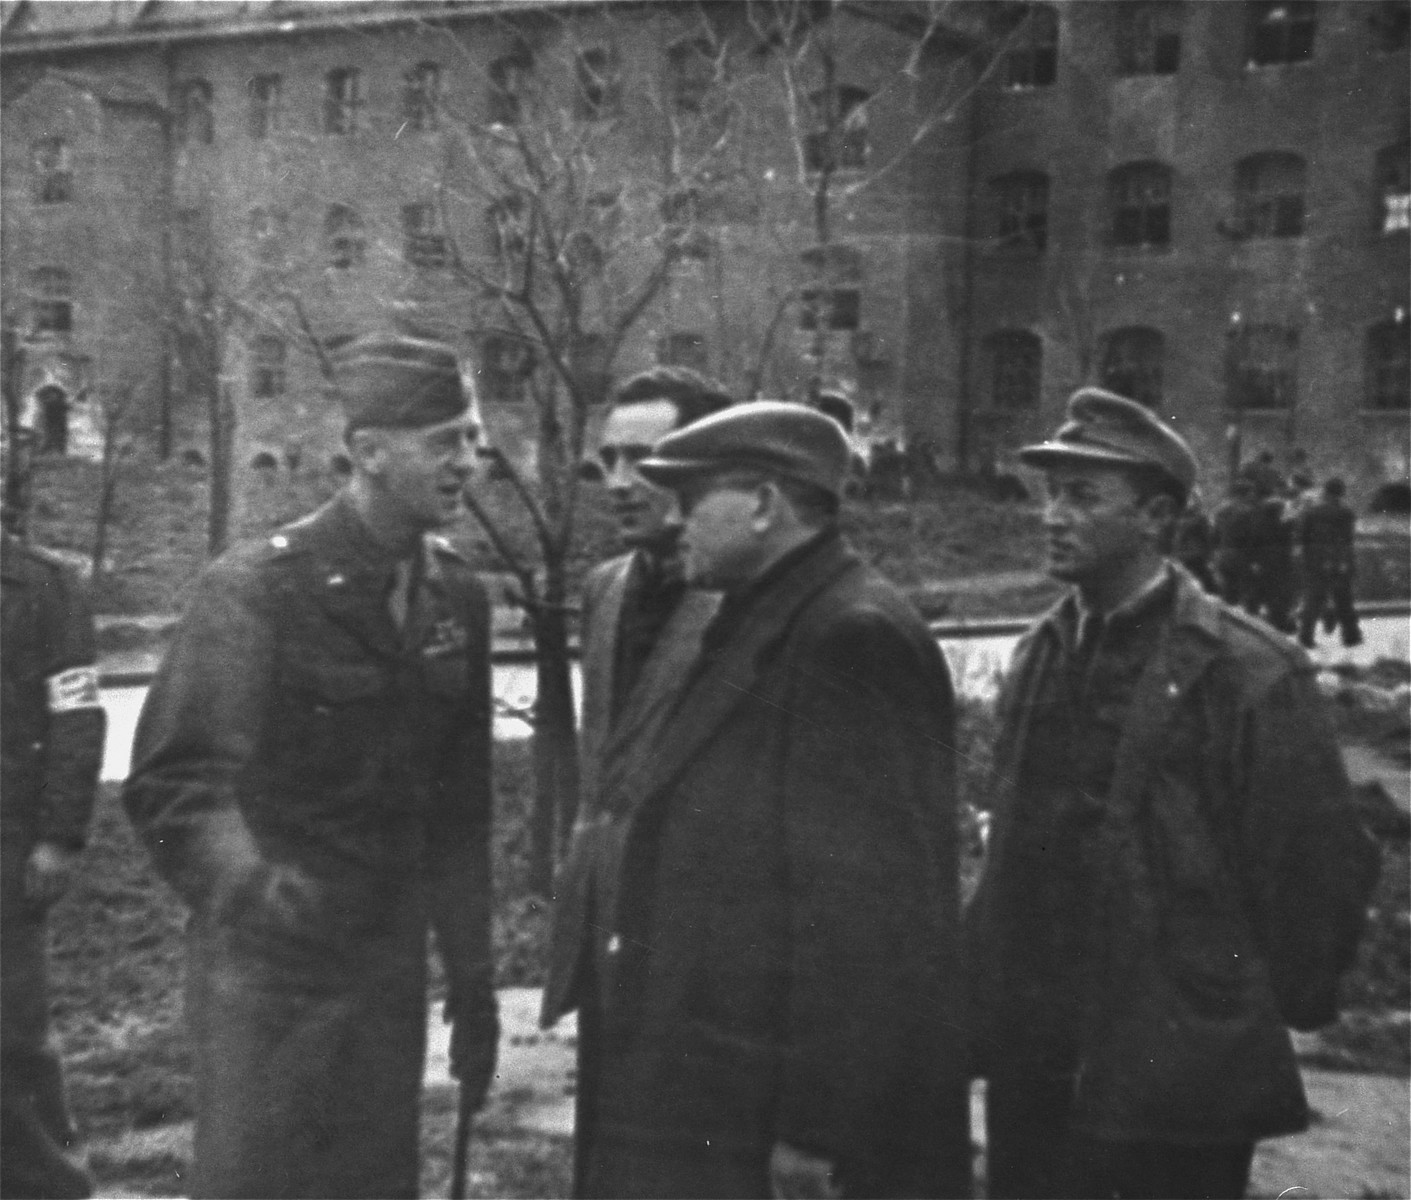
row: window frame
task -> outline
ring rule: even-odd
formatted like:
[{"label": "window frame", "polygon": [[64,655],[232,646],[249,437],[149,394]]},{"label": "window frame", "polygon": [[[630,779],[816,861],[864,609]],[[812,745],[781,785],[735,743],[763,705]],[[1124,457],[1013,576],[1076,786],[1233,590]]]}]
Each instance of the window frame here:
[{"label": "window frame", "polygon": [[696,35],[677,40],[665,49],[672,111],[678,115],[700,115],[719,77],[719,59],[715,43],[706,35]]},{"label": "window frame", "polygon": [[824,333],[855,332],[861,328],[862,288],[851,283],[809,284],[801,289],[798,325],[800,332],[819,333],[819,315],[822,308],[820,301],[826,299]]},{"label": "window frame", "polygon": [[1036,411],[1041,404],[1043,384],[1043,340],[1035,331],[1021,328],[992,329],[983,342],[989,375],[986,408],[996,412],[1013,412]]},{"label": "window frame", "polygon": [[429,201],[411,201],[401,206],[402,254],[404,265],[419,270],[439,270],[447,268],[451,262],[450,246],[436,205]]},{"label": "window frame", "polygon": [[[1243,237],[1259,240],[1298,237],[1306,234],[1307,169],[1305,160],[1295,153],[1282,151],[1264,151],[1243,158],[1235,166],[1235,198],[1236,218]],[[1287,170],[1289,179],[1282,178]]]},{"label": "window frame", "polygon": [[73,275],[66,267],[42,266],[32,270],[30,277],[30,328],[33,335],[39,337],[58,337],[73,334],[74,324]]},{"label": "window frame", "polygon": [[[1269,323],[1257,323],[1243,326],[1232,334],[1226,394],[1226,408],[1233,413],[1269,412],[1286,413],[1294,411],[1297,406],[1299,331],[1296,327]],[[1274,403],[1250,403],[1246,396],[1262,397],[1271,393],[1276,397]],[[1266,344],[1256,346],[1256,339]]]},{"label": "window frame", "polygon": [[402,121],[411,132],[423,133],[435,131],[440,128],[442,71],[439,64],[430,60],[422,60],[407,70],[403,78],[402,95]]},{"label": "window frame", "polygon": [[525,103],[534,70],[534,57],[526,44],[519,43],[506,54],[492,61],[487,71],[487,123],[514,127],[525,119]]},{"label": "window frame", "polygon": [[288,342],[278,334],[258,334],[251,340],[249,350],[249,388],[251,398],[261,400],[279,399],[288,393]]},{"label": "window frame", "polygon": [[339,66],[324,72],[323,87],[321,129],[326,136],[351,136],[358,132],[360,121],[360,110],[363,104],[361,73],[360,68]]},{"label": "window frame", "polygon": [[[612,46],[596,45],[580,49],[574,59],[575,99],[575,112],[579,120],[596,123],[613,120],[620,117],[622,109],[622,67],[621,58]],[[601,66],[592,65],[600,60]]]},{"label": "window frame", "polygon": [[281,131],[283,110],[282,99],[282,75],[275,73],[264,73],[250,77],[247,86],[248,109],[247,118],[247,132],[251,139],[258,140],[266,139]]},{"label": "window frame", "polygon": [[31,162],[33,177],[32,199],[35,204],[44,206],[69,203],[74,200],[74,183],[72,161],[69,143],[65,138],[55,135],[37,139],[31,143]]},{"label": "window frame", "polygon": [[1372,413],[1402,413],[1411,409],[1411,328],[1404,316],[1401,320],[1389,319],[1368,327],[1365,340],[1363,409]]},{"label": "window frame", "polygon": [[[1114,248],[1126,250],[1165,251],[1172,245],[1174,172],[1170,166],[1156,160],[1140,160],[1117,165],[1108,174],[1108,244]],[[1149,183],[1160,182],[1164,194],[1154,198]],[[1140,186],[1142,195],[1133,194]]]},{"label": "window frame", "polygon": [[687,367],[702,373],[709,373],[709,344],[705,335],[693,330],[673,330],[657,338],[656,355],[658,363],[662,365]]},{"label": "window frame", "polygon": [[1376,232],[1384,236],[1404,234],[1411,230],[1411,142],[1404,141],[1379,148],[1374,159],[1374,180],[1376,192]]},{"label": "window frame", "polygon": [[1020,168],[991,178],[988,182],[990,193],[996,249],[1010,253],[1042,254],[1047,248],[1049,203],[1051,184],[1048,174],[1038,169]]},{"label": "window frame", "polygon": [[1150,326],[1130,325],[1111,329],[1103,335],[1099,377],[1103,387],[1133,400],[1154,411],[1158,411],[1164,399],[1164,376],[1165,336],[1160,330]]},{"label": "window frame", "polygon": [[1114,31],[1116,63],[1119,76],[1127,78],[1172,75],[1179,73],[1185,12],[1183,0],[1129,0],[1117,7]]},{"label": "window frame", "polygon": [[[489,333],[481,339],[478,366],[478,377],[482,384],[482,399],[490,403],[524,403],[527,398],[528,385],[537,367],[537,353],[535,345],[530,339],[506,333]],[[518,363],[511,363],[508,352],[513,347]]]},{"label": "window frame", "polygon": [[328,257],[328,265],[332,270],[347,271],[364,265],[366,254],[366,240],[365,225],[360,213],[351,204],[335,203],[327,207],[324,218],[324,239]]},{"label": "window frame", "polygon": [[1060,40],[1059,13],[1053,5],[1045,3],[1027,3],[1003,18],[1009,27],[1004,37],[1012,40],[1004,47],[1001,87],[1008,92],[1026,92],[1054,85],[1057,80],[1058,56]]},{"label": "window frame", "polygon": [[178,145],[212,145],[214,141],[214,92],[211,83],[203,78],[187,78],[176,82],[176,102],[175,139]]},{"label": "window frame", "polygon": [[[1245,17],[1244,65],[1248,70],[1310,62],[1313,58],[1317,39],[1318,16],[1316,0],[1245,0]],[[1271,21],[1281,8],[1290,10],[1290,15],[1276,24]]]},{"label": "window frame", "polygon": [[829,99],[826,89],[821,89],[808,96],[814,127],[804,134],[803,153],[805,170],[810,173],[866,170],[870,154],[870,119],[868,108],[874,93],[854,84],[838,84],[833,88],[837,105],[837,123],[830,131],[827,107]]}]

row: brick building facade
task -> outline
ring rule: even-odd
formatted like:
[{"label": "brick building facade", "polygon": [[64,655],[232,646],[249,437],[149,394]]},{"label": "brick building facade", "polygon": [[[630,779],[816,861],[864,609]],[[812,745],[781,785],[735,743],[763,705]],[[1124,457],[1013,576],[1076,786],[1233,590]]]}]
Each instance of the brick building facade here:
[{"label": "brick building facade", "polygon": [[[531,441],[533,347],[485,315],[483,278],[516,235],[516,212],[495,189],[494,130],[537,129],[585,169],[584,219],[613,225],[606,265],[582,295],[585,355],[616,377],[660,359],[696,363],[739,388],[799,396],[820,381],[849,391],[876,433],[926,445],[942,469],[1007,470],[1014,445],[1052,424],[1073,385],[1099,379],[1155,404],[1189,434],[1217,479],[1232,449],[1307,450],[1316,472],[1348,474],[1360,499],[1407,478],[1407,4],[1337,2],[953,4],[939,27],[929,4],[840,2],[824,37],[829,64],[774,42],[757,6],[718,4],[266,3],[21,3],[4,6],[4,309],[30,341],[27,395],[52,386],[135,390],[148,425],[175,448],[202,444],[202,411],[175,360],[163,306],[178,262],[203,261],[232,313],[220,326],[223,379],[239,412],[237,465],[333,462],[340,422],[322,384],[319,354],[369,324],[398,319],[457,340],[471,366],[487,425],[516,453]],[[659,261],[663,239],[676,239],[670,271],[610,360],[598,329]],[[44,200],[44,176],[71,171],[67,197]],[[818,164],[833,169],[820,229]]]}]

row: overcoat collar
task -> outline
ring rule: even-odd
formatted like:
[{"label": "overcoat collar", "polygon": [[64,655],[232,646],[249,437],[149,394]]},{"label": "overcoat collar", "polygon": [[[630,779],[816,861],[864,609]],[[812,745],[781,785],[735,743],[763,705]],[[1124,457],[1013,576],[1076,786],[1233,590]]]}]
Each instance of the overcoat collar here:
[{"label": "overcoat collar", "polygon": [[660,737],[647,746],[642,738],[630,749],[630,760],[624,762],[615,791],[618,803],[632,810],[671,784],[695,756],[713,739],[726,720],[753,690],[757,674],[769,650],[785,636],[797,612],[820,591],[860,562],[838,537],[827,538],[758,596],[719,653],[700,667],[662,727]]}]

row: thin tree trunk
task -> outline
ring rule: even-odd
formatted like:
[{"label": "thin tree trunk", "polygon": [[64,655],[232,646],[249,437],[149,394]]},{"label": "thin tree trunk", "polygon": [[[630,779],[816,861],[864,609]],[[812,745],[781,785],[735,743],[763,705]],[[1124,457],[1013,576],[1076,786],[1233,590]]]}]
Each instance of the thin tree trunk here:
[{"label": "thin tree trunk", "polygon": [[542,602],[534,616],[537,692],[532,754],[535,778],[535,801],[531,827],[531,888],[543,896],[550,895],[557,853],[566,841],[577,813],[579,782],[575,719],[564,603],[566,591],[561,564],[550,568]]}]

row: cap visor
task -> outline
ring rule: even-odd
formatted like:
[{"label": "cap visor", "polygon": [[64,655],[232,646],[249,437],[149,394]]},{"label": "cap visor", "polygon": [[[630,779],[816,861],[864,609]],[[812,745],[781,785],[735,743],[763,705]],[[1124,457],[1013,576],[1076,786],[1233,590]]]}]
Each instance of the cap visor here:
[{"label": "cap visor", "polygon": [[1056,442],[1052,441],[1023,447],[1017,453],[1018,458],[1023,464],[1041,468],[1064,463],[1082,462],[1117,465],[1139,465],[1149,460],[1103,447],[1071,442]]},{"label": "cap visor", "polygon": [[653,458],[649,457],[636,464],[636,471],[652,483],[668,488],[682,480],[728,469],[726,465],[713,460]]}]

